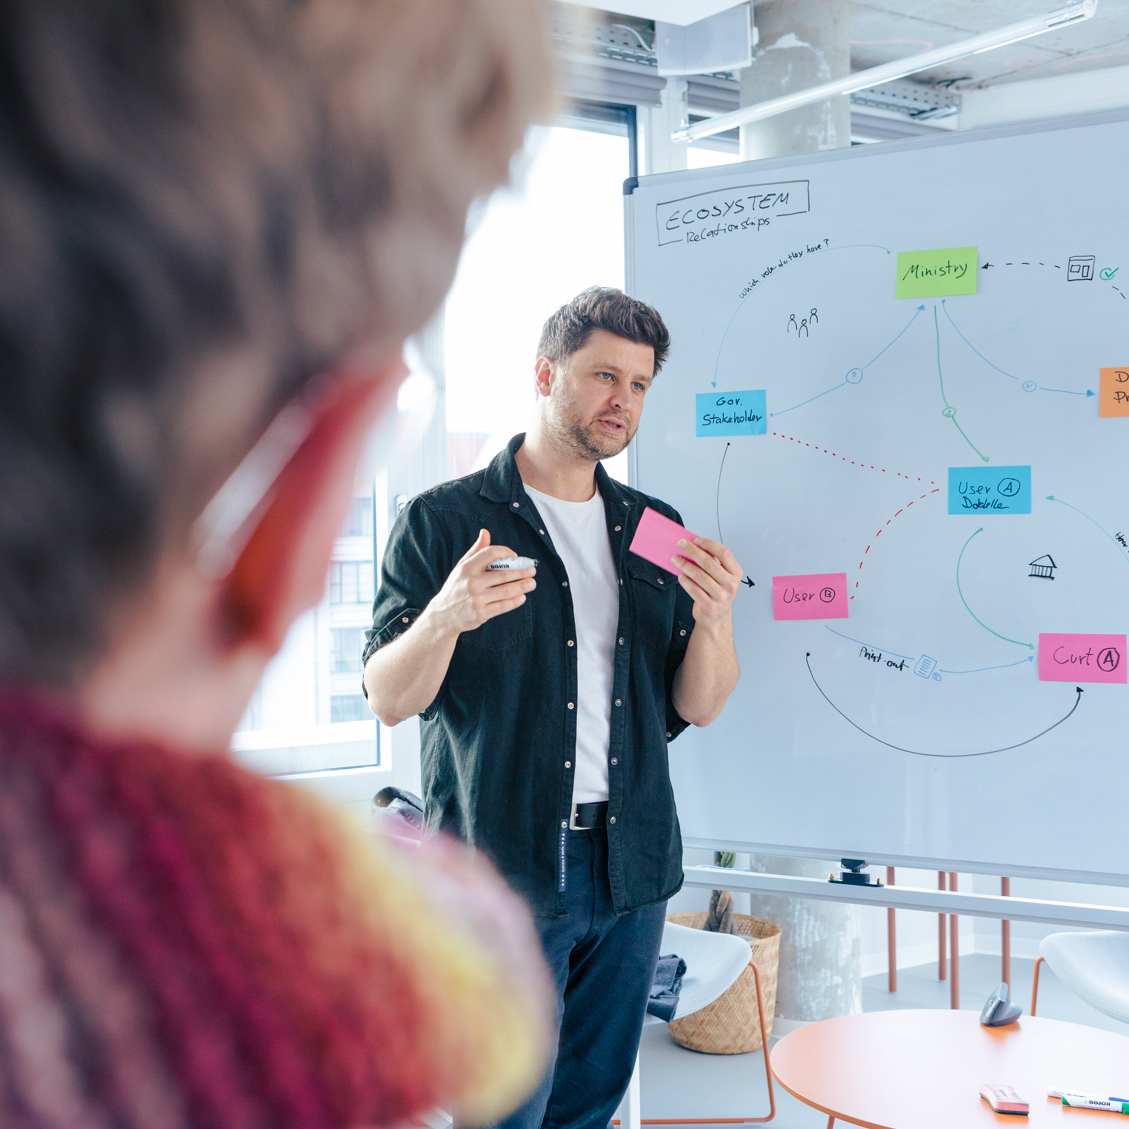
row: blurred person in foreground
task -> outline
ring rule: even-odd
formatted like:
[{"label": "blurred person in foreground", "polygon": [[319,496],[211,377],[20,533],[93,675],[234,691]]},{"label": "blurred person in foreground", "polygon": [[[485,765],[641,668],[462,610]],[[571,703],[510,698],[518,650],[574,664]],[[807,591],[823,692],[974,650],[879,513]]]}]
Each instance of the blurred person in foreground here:
[{"label": "blurred person in foreground", "polygon": [[528,121],[545,106],[539,14],[532,0],[13,0],[0,9],[0,833],[0,1123],[6,1127],[172,1129],[394,1126],[439,1103],[470,1123],[501,1117],[530,1091],[545,1064],[547,1008],[534,932],[513,894],[448,844],[410,858],[360,836],[309,795],[238,769],[224,751],[264,668],[298,614],[318,601],[366,435],[402,380],[401,344],[437,307],[454,273],[470,199],[502,181]]}]

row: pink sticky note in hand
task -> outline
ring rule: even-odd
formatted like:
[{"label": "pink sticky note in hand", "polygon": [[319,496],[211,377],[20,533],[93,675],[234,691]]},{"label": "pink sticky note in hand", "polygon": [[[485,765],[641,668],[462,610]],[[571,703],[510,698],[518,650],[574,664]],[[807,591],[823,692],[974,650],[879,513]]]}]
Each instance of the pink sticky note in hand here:
[{"label": "pink sticky note in hand", "polygon": [[1039,677],[1040,681],[1052,681],[1126,684],[1126,636],[1099,634],[1062,634],[1040,633],[1038,653]]},{"label": "pink sticky note in hand", "polygon": [[677,544],[681,538],[693,542],[696,535],[647,506],[640,520],[630,546],[630,551],[666,570],[679,575],[671,560],[675,556],[686,557]]},{"label": "pink sticky note in hand", "polygon": [[849,618],[846,573],[818,574],[773,577],[773,608],[775,620]]}]

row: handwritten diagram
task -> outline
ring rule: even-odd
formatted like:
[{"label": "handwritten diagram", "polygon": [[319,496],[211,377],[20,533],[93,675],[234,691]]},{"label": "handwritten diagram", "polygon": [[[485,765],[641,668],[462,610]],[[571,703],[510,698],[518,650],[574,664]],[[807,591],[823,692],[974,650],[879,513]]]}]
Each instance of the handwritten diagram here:
[{"label": "handwritten diagram", "polygon": [[[911,686],[969,685],[977,679],[1120,684],[1125,680],[1124,639],[1112,632],[1058,631],[1058,606],[1044,600],[1049,625],[1040,621],[1040,595],[1057,587],[1018,590],[1010,581],[1004,598],[984,584],[1017,537],[999,537],[998,520],[1022,523],[1036,516],[1040,529],[1054,528],[1030,553],[1016,547],[1013,578],[1081,582],[1071,547],[1077,547],[1085,525],[1129,566],[1129,543],[1082,508],[1044,491],[1053,479],[1042,459],[1045,433],[1065,424],[1072,432],[1094,426],[1099,418],[1129,417],[1129,367],[1066,368],[1045,362],[1031,348],[1003,349],[998,325],[986,334],[976,315],[981,290],[1013,278],[1028,303],[1032,285],[1062,288],[1068,281],[1098,279],[1103,268],[1099,257],[1080,271],[1043,259],[990,261],[993,251],[977,246],[897,253],[882,242],[842,243],[826,238],[801,240],[738,284],[734,307],[716,343],[708,390],[695,392],[696,437],[737,436],[736,443],[786,442],[794,455],[826,456],[828,462],[805,464],[799,472],[806,484],[821,483],[832,497],[847,489],[851,509],[862,507],[873,486],[879,514],[888,495],[880,484],[843,478],[853,468],[920,486],[858,535],[854,553],[847,547],[806,554],[816,569],[773,574],[770,599],[776,630],[790,630],[789,621],[822,621],[837,662],[850,667],[843,695],[816,676],[813,660],[824,671],[829,654],[804,651],[813,687],[851,726],[889,748],[926,755],[979,756],[1015,750],[1039,740],[1077,714],[1082,692],[1033,736],[969,753],[912,748],[851,717],[849,686],[869,676],[868,691],[891,701]],[[945,522],[955,522],[946,548],[950,580],[922,585],[950,602],[950,624],[967,623],[973,633],[947,647],[926,622],[914,627],[914,599],[905,594],[913,569],[943,570],[944,561],[917,559]],[[848,634],[825,621],[865,619],[883,601],[908,604],[898,637],[918,644],[891,649],[868,631]],[[946,453],[947,466],[918,462],[928,474],[914,474],[882,463],[913,464],[915,445],[899,435],[891,451],[891,418],[910,434],[916,429]],[[814,362],[796,371],[798,353],[773,352],[771,362],[755,349],[775,315],[786,345],[822,350]],[[844,301],[844,288],[864,281],[882,293],[866,295],[882,315],[869,317],[865,332],[857,323],[857,293]],[[737,486],[734,465],[725,481],[726,446],[713,498],[717,527]],[[1029,420],[1030,445],[1017,453],[1012,416]],[[816,280],[826,273],[840,280],[840,292],[829,296]],[[1027,276],[1007,272],[1012,263],[1042,267]],[[1110,290],[1087,292],[1112,303],[1121,293]],[[779,470],[777,457],[764,454],[756,461]],[[788,516],[792,536],[808,533]],[[1025,654],[1010,659],[999,648],[1021,649]],[[981,523],[960,533],[962,517]],[[1068,578],[1055,558],[1072,561]],[[1009,461],[1000,455],[1026,454],[1028,461]],[[1129,513],[1106,519],[1127,526]],[[899,324],[882,333],[900,309]]]}]

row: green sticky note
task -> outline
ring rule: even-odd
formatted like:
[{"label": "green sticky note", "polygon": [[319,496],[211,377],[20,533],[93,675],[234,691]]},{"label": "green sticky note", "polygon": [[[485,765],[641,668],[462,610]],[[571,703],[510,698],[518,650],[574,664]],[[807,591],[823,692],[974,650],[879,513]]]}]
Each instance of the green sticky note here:
[{"label": "green sticky note", "polygon": [[978,248],[974,246],[898,253],[896,298],[936,297],[977,293]]}]

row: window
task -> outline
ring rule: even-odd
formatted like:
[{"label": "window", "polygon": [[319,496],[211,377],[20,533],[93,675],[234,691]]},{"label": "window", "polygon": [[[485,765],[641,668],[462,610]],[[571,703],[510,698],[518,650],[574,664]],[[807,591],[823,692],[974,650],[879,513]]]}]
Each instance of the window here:
[{"label": "window", "polygon": [[[364,643],[365,627],[349,627],[347,628],[331,628],[330,673],[334,674],[355,672],[359,673],[363,670],[362,658]],[[331,722],[337,719],[331,718]]]},{"label": "window", "polygon": [[372,717],[366,699],[361,693],[347,694],[332,695],[330,699],[331,709],[331,722],[335,724],[366,720]]},{"label": "window", "polygon": [[373,515],[373,500],[371,495],[352,497],[347,517],[339,535],[343,537],[371,537],[373,529],[372,521]]},{"label": "window", "polygon": [[[550,314],[582,290],[595,284],[623,287],[623,182],[629,174],[629,143],[626,126],[612,133],[557,127],[533,131],[527,151],[528,165],[516,189],[498,192],[484,208],[466,244],[456,280],[447,300],[445,325],[446,410],[448,471],[451,478],[485,465],[515,433],[527,429],[534,406],[532,374],[541,327]],[[604,464],[618,477],[626,479],[626,455]]]},{"label": "window", "polygon": [[374,570],[371,561],[334,561],[330,567],[328,595],[330,605],[350,605],[354,604],[371,605],[374,600]]},{"label": "window", "polygon": [[[242,764],[268,774],[315,772],[344,768],[376,767],[380,766],[379,727],[360,691],[363,634],[370,625],[374,583],[374,490],[370,482],[368,492],[357,491],[335,544],[324,600],[296,620],[280,650],[268,666],[233,740],[233,753]],[[358,781],[357,788],[371,795],[382,784]],[[384,486],[380,480],[375,492],[383,504]]]}]

